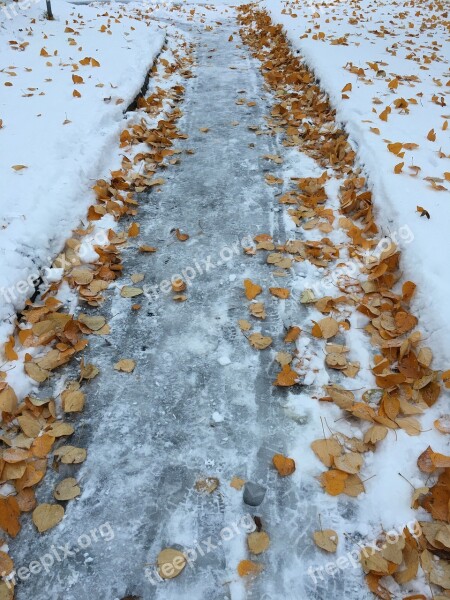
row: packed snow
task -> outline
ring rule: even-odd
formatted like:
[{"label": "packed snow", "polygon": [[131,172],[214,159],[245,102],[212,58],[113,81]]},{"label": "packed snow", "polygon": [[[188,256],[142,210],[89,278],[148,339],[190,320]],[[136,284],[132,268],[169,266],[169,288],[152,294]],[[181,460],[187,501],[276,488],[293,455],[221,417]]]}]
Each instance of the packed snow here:
[{"label": "packed snow", "polygon": [[86,217],[87,209],[94,197],[91,188],[98,178],[107,177],[118,159],[120,133],[124,126],[124,112],[144,84],[146,75],[164,42],[165,32],[139,4],[77,6],[59,1],[54,7],[55,21],[45,19],[43,3],[33,5],[25,11],[13,2],[0,9],[3,13],[0,31],[0,177],[1,181],[0,206],[0,346],[12,332],[16,312],[34,292],[34,283],[42,274],[48,282],[60,275],[56,270],[47,270],[71,233]]},{"label": "packed snow", "polygon": [[[275,22],[282,24],[290,41],[312,69],[337,112],[337,119],[344,125],[357,152],[358,159],[373,189],[376,220],[383,234],[397,242],[402,250],[402,266],[405,277],[419,286],[412,308],[419,318],[429,345],[435,349],[436,368],[447,368],[450,363],[450,324],[443,313],[449,299],[448,264],[450,253],[450,237],[448,231],[450,220],[450,75],[449,64],[450,50],[449,21],[437,6],[424,1],[384,2],[380,0],[361,0],[357,2],[325,1],[318,4],[275,0],[264,0],[263,4]],[[430,218],[418,210],[418,206],[428,211]]]}]

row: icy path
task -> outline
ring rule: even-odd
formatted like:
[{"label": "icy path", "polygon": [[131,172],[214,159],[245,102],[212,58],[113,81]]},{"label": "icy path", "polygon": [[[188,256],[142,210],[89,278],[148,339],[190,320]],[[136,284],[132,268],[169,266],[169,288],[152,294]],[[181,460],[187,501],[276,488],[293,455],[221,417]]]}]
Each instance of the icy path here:
[{"label": "icy path", "polygon": [[[17,589],[17,600],[113,600],[127,598],[170,600],[289,600],[309,598],[366,598],[359,571],[351,568],[338,578],[328,577],[317,590],[304,571],[314,559],[310,530],[317,528],[317,498],[324,499],[319,485],[302,485],[300,475],[282,480],[270,465],[274,452],[288,452],[307,426],[307,419],[295,419],[284,409],[285,393],[272,385],[277,367],[269,353],[253,350],[240,332],[237,321],[248,316],[242,285],[247,276],[266,288],[285,283],[272,275],[260,254],[252,258],[243,255],[240,241],[258,233],[271,233],[275,239],[286,239],[275,191],[264,182],[265,170],[275,171],[262,155],[287,153],[281,143],[268,135],[256,135],[248,126],[264,127],[264,116],[270,111],[271,95],[264,91],[257,64],[241,44],[234,19],[221,17],[222,25],[212,31],[192,27],[198,62],[194,78],[188,80],[180,130],[190,136],[179,147],[196,151],[181,155],[181,163],[162,174],[168,181],[159,191],[152,191],[139,208],[142,240],[159,248],[153,256],[143,255],[130,247],[124,254],[124,278],[118,285],[129,284],[131,273],[145,273],[145,284],[153,286],[199,264],[203,270],[188,287],[186,303],[173,302],[170,294],[142,300],[142,310],[130,316],[130,301],[115,294],[113,301],[102,310],[112,328],[111,336],[92,338],[87,360],[98,365],[102,374],[89,385],[88,404],[70,443],[88,448],[88,459],[77,475],[83,490],[82,498],[69,504],[62,525],[40,537],[29,520],[13,549],[18,569],[52,550],[52,545],[74,547],[82,533],[92,540],[90,546],[21,583]],[[266,570],[248,587],[236,574],[236,564],[246,556],[245,515],[259,515],[272,540],[271,549],[260,558]],[[200,543],[202,551],[177,580],[157,582],[152,566],[160,549],[169,546],[193,548]],[[254,510],[242,503],[242,494],[228,485],[234,476],[262,483],[269,488],[262,506]],[[263,331],[279,342],[289,319],[282,302],[270,302]],[[196,492],[194,482],[209,475],[221,480],[220,489],[209,496]],[[54,481],[65,474],[63,464],[58,476],[49,474],[38,491],[39,501],[50,501]],[[132,375],[114,372],[112,365],[121,358],[134,358],[138,366]],[[115,539],[106,534],[95,542],[91,531],[109,522]],[[191,234],[184,244],[173,238],[173,227]],[[257,105],[235,104],[240,97]],[[240,251],[227,261],[233,245]],[[219,536],[225,526],[233,533]],[[206,274],[205,262],[215,264]]]}]

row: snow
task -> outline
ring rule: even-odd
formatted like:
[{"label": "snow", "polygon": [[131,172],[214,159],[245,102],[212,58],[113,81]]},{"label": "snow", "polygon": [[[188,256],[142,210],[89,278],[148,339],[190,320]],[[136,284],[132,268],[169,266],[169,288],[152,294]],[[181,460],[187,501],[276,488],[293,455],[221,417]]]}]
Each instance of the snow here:
[{"label": "snow", "polygon": [[[442,8],[424,1],[411,3],[406,0],[394,3],[372,0],[353,2],[339,0],[322,2],[318,5],[279,0],[264,0],[263,4],[274,21],[283,25],[290,41],[313,70],[337,111],[337,118],[345,127],[374,193],[375,216],[383,234],[396,240],[402,250],[402,266],[405,278],[414,281],[419,287],[412,309],[419,318],[429,344],[435,351],[435,368],[447,368],[450,363],[450,321],[442,316],[450,294],[447,272],[450,255],[450,237],[447,232],[450,219],[450,135],[445,123],[450,120],[450,74],[449,70],[450,42],[447,22],[442,17]],[[417,148],[405,151],[403,159],[388,151],[387,143],[417,143]],[[394,102],[402,97],[408,101],[407,111],[395,108]],[[438,192],[425,177],[440,178],[436,185],[446,188]],[[431,217],[429,221],[415,210],[418,205],[429,211]],[[364,70],[364,75],[359,77],[348,70],[351,65]],[[386,123],[379,115],[388,106],[392,108]],[[404,161],[403,173],[394,174],[394,166]],[[434,128],[436,141],[427,140],[427,135]],[[343,88],[350,83],[353,89],[344,93],[349,98],[343,98]],[[397,89],[389,89],[389,83],[398,79]],[[338,38],[346,38],[346,45],[336,44]],[[378,64],[378,73],[369,66],[369,62]],[[421,167],[417,176],[410,166]],[[373,133],[370,128],[379,128],[380,134]]]},{"label": "snow", "polygon": [[[244,277],[256,278],[266,289],[275,279],[262,261],[241,256],[193,281],[186,304],[173,304],[166,295],[145,298],[141,318],[130,318],[128,301],[119,296],[122,279],[108,289],[109,300],[102,309],[113,329],[106,345],[101,338],[93,339],[86,356],[101,367],[99,378],[90,385],[88,404],[76,433],[76,443],[88,447],[88,461],[80,469],[84,495],[67,507],[66,520],[44,538],[35,537],[29,519],[12,547],[21,565],[44,553],[51,543],[74,538],[88,527],[111,519],[116,537],[114,545],[93,547],[84,561],[55,568],[43,584],[69,600],[96,588],[116,599],[132,593],[146,598],[265,598],[289,600],[296,598],[367,598],[359,565],[315,587],[307,574],[309,568],[327,564],[329,558],[313,546],[311,534],[322,523],[337,530],[342,546],[339,553],[356,550],[362,535],[372,542],[382,527],[399,529],[422,514],[410,509],[411,487],[424,485],[415,460],[427,445],[447,454],[447,441],[432,425],[440,414],[445,398],[422,417],[422,435],[410,438],[403,430],[390,431],[374,453],[365,453],[362,474],[367,492],[356,499],[327,497],[317,480],[324,469],[309,445],[323,434],[323,425],[358,438],[369,425],[344,419],[339,407],[318,401],[332,376],[324,366],[323,343],[302,335],[297,341],[298,356],[305,362],[302,394],[273,390],[275,348],[257,356],[237,328],[236,320],[248,316],[241,296]],[[3,288],[16,283],[53,258],[92,202],[91,184],[118,164],[118,134],[125,125],[123,109],[136,93],[163,40],[163,33],[131,18],[140,8],[130,3],[126,8],[57,6],[60,21],[48,24],[36,8],[0,29],[0,41],[17,38],[32,14],[38,19],[25,52],[9,50],[4,63],[15,64],[18,75],[1,101],[2,181],[15,202],[0,202],[5,227],[0,237]],[[234,17],[200,7],[194,20],[187,12],[155,11],[161,22],[171,18],[197,42],[198,63],[188,84],[181,128],[191,136],[180,148],[196,148],[196,155],[183,154],[181,165],[167,171],[167,183],[159,193],[146,193],[138,217],[149,239],[158,241],[159,250],[151,260],[126,249],[124,279],[133,271],[146,274],[146,284],[162,280],[241,238],[243,234],[272,233],[277,241],[289,238],[295,228],[264,181],[256,157],[276,152],[285,158],[276,176],[319,176],[323,171],[313,160],[268,136],[252,136],[247,127],[268,115],[273,98],[263,87],[257,63],[239,43]],[[283,6],[270,0],[270,12],[287,26],[289,35],[315,69],[349,131],[374,190],[378,219],[388,234],[398,233],[406,276],[420,285],[414,310],[426,327],[430,347],[443,351],[437,358],[444,362],[446,328],[436,327],[447,286],[437,275],[445,257],[446,192],[430,191],[421,176],[443,174],[433,144],[422,140],[437,115],[424,90],[423,104],[410,107],[418,131],[407,131],[408,117],[392,111],[387,124],[371,114],[372,96],[377,93],[386,105],[386,78],[375,78],[369,87],[341,68],[349,60],[355,61],[354,48],[299,37],[312,17],[308,7],[297,20],[281,12]],[[150,587],[143,565],[153,564],[160,548],[168,543],[190,548],[248,515],[240,495],[227,484],[236,475],[267,485],[268,495],[260,511],[273,543],[261,581],[249,592],[236,576],[236,566],[246,553],[243,531],[210,556],[202,557],[169,587]],[[269,318],[261,327],[275,335],[294,322],[307,332],[313,319],[324,315],[298,306],[298,293],[309,288],[326,295],[335,277],[305,261],[289,282],[297,298],[282,303],[269,298]],[[55,39],[80,11],[86,24],[76,39],[86,56],[98,57],[100,68],[79,67],[86,84],[77,87],[83,97],[72,98],[71,67],[60,67],[59,60],[69,61],[72,46],[58,48],[58,59],[39,57],[40,47],[56,48]],[[362,314],[348,314],[352,326],[341,341],[350,347],[349,359],[361,362],[360,373],[345,386],[359,391],[374,387],[370,351]],[[418,178],[390,173],[399,160],[387,151],[382,138],[420,143],[419,149],[406,154],[423,167]],[[366,43],[358,31],[358,66],[365,66],[365,60],[393,60],[386,69],[410,74],[414,64],[400,68],[400,48],[395,61],[385,50],[386,41],[377,37]],[[196,479],[209,474],[221,479],[220,499],[199,499],[192,490]],[[297,469],[291,479],[281,481],[270,466],[273,452],[284,452],[296,460]],[[45,96],[21,97],[22,89],[33,85],[25,68],[33,64],[32,74],[43,87],[49,71],[58,70]],[[96,258],[91,247],[115,222],[106,215],[85,240],[84,261]],[[342,3],[322,7],[315,20],[328,35],[335,25],[327,20],[327,9],[343,16],[349,5]],[[175,245],[169,229],[181,225],[192,234],[201,222],[206,221],[205,233]],[[137,358],[137,370],[129,378],[112,370],[112,363],[124,356]],[[30,383],[22,377],[22,356],[7,378],[20,397]],[[99,33],[100,13],[125,14],[120,23],[110,23],[114,34]],[[37,578],[18,589],[22,597],[42,597],[42,582]],[[337,209],[339,180],[327,181],[328,206]],[[1,307],[3,320],[24,302],[26,291]],[[257,108],[236,106],[237,91],[244,86]],[[78,303],[65,282],[57,293],[75,312]],[[52,498],[52,481],[45,480],[39,489],[39,499]],[[391,20],[394,8],[378,6],[375,19]],[[422,88],[439,69],[430,62],[430,73],[420,69]],[[415,213],[416,202],[431,210],[430,222]],[[442,251],[440,256],[428,242],[430,225]],[[56,397],[67,374],[65,368],[53,384]],[[348,100],[341,99],[341,89],[350,81],[354,84]],[[346,238],[338,228],[329,235],[336,245]],[[434,123],[441,147],[448,153],[448,141]],[[426,33],[417,32],[416,44],[429,43]],[[24,131],[34,131],[28,145],[22,144]],[[0,331],[0,342],[10,331],[6,320]],[[318,231],[307,231],[308,240],[323,237]],[[14,172],[11,164],[26,164],[28,169]],[[370,132],[369,126],[380,127],[380,137]],[[343,272],[356,272],[349,260]],[[48,280],[57,279],[58,271],[50,270]],[[42,42],[43,30],[55,35]],[[236,45],[227,43],[230,35],[236,35]],[[123,547],[131,554],[124,565]],[[346,18],[338,26],[352,29]],[[152,85],[165,85],[160,75]],[[206,137],[197,130],[209,125]],[[212,30],[217,19],[226,23]],[[138,122],[139,111],[128,120]]]},{"label": "snow", "polygon": [[[12,331],[15,314],[34,291],[34,283],[60,250],[71,233],[86,217],[87,209],[94,199],[91,188],[97,179],[109,176],[109,171],[119,162],[118,137],[124,126],[124,111],[143,85],[145,77],[165,39],[165,32],[138,4],[75,6],[61,2],[54,7],[56,21],[49,21],[44,18],[42,4],[21,11],[16,3],[8,4],[5,9],[12,18],[3,17],[0,32],[0,117],[2,124],[0,131],[0,259],[0,347]],[[97,67],[79,64],[86,57],[92,57],[101,64]],[[73,84],[72,75],[83,77],[84,84]],[[53,270],[47,280],[55,279],[59,274]],[[25,165],[25,169],[13,170],[14,165]],[[73,97],[74,89],[80,93],[82,97]],[[88,251],[84,260],[90,260]]]}]

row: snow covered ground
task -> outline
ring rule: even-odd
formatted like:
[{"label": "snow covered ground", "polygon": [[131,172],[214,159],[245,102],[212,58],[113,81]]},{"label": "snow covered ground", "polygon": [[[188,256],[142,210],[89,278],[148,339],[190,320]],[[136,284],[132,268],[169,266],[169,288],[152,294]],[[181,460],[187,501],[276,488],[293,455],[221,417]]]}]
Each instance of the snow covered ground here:
[{"label": "snow covered ground", "polygon": [[[437,368],[448,368],[450,361],[450,322],[442,316],[449,299],[448,267],[450,255],[450,237],[448,231],[450,220],[450,82],[449,60],[450,54],[449,17],[437,3],[400,1],[391,3],[378,0],[326,1],[319,4],[290,1],[264,0],[263,4],[275,22],[283,25],[290,41],[313,70],[337,111],[337,118],[343,123],[358,154],[358,158],[373,189],[376,219],[384,234],[392,237],[403,248],[402,263],[404,275],[419,286],[412,308],[426,331],[428,344],[434,348]],[[418,205],[429,212],[430,220],[417,210]]]},{"label": "snow covered ground", "polygon": [[[419,514],[410,508],[411,487],[424,485],[415,460],[428,444],[447,455],[447,440],[432,424],[442,413],[445,397],[421,418],[422,435],[411,437],[403,430],[390,431],[373,452],[367,450],[361,473],[366,491],[356,499],[326,495],[317,480],[324,468],[309,446],[329,427],[358,440],[370,424],[344,418],[340,407],[318,400],[335,375],[324,367],[324,345],[310,336],[311,320],[323,317],[319,310],[299,304],[298,297],[308,287],[325,287],[323,270],[305,261],[281,276],[257,255],[238,253],[195,279],[185,303],[175,303],[166,295],[141,295],[142,311],[130,314],[130,302],[120,294],[121,285],[144,281],[150,288],[193,264],[203,263],[251,235],[269,233],[275,241],[322,239],[324,231],[298,228],[278,202],[278,190],[263,183],[269,173],[282,179],[287,193],[294,177],[320,177],[323,169],[304,153],[284,147],[282,137],[263,135],[275,97],[263,84],[258,63],[242,44],[232,8],[164,10],[141,14],[139,5],[55,6],[58,22],[42,21],[42,4],[6,23],[0,39],[9,46],[0,76],[14,85],[1,87],[0,130],[2,188],[0,246],[2,265],[0,287],[13,286],[15,298],[0,302],[3,320],[25,301],[31,289],[17,289],[17,283],[51,260],[92,203],[91,185],[119,163],[119,135],[126,125],[122,112],[138,90],[153,59],[163,43],[163,33],[147,21],[172,22],[196,42],[194,76],[187,80],[180,129],[190,137],[179,144],[180,154],[173,167],[163,168],[166,184],[142,195],[137,217],[143,241],[159,246],[150,258],[138,252],[133,241],[124,251],[124,274],[109,290],[101,311],[112,328],[109,337],[92,336],[85,356],[101,369],[97,381],[87,384],[86,411],[79,417],[64,416],[79,426],[71,441],[88,449],[88,460],[77,472],[83,494],[67,506],[65,521],[46,536],[37,535],[29,518],[23,517],[23,531],[10,546],[18,568],[46,554],[53,543],[75,541],[102,524],[110,526],[100,541],[73,559],[18,584],[18,599],[86,600],[95,588],[101,598],[185,599],[284,600],[369,597],[356,559],[360,543],[374,540],[382,527],[400,529]],[[431,187],[448,187],[449,161],[437,152],[450,153],[445,107],[432,100],[431,86],[448,96],[448,71],[441,24],[427,8],[427,27],[436,22],[436,36],[429,37],[430,30],[408,26],[422,17],[397,18],[408,25],[405,31],[392,25],[398,6],[364,5],[341,3],[312,9],[294,4],[296,17],[271,0],[269,8],[315,70],[346,125],[374,189],[377,220],[402,248],[405,274],[420,285],[414,310],[427,327],[428,342],[442,366],[450,358],[446,344],[448,325],[438,322],[446,300],[445,262],[450,244],[445,238],[448,192]],[[303,330],[297,344],[303,387],[287,391],[272,386],[279,370],[275,348],[260,353],[250,347],[236,320],[249,316],[241,282],[248,276],[262,284],[269,318],[257,327],[274,336],[274,346],[282,348],[285,331],[293,322]],[[235,567],[246,554],[244,529],[223,544],[218,534],[250,514],[237,490],[228,483],[237,475],[267,486],[267,499],[257,511],[271,537],[271,549],[262,560],[265,570],[252,587],[238,577]],[[351,325],[342,338],[361,367],[355,379],[338,379],[358,394],[375,387],[369,338],[363,333],[364,318],[350,309],[342,314]],[[216,545],[174,582],[153,584],[155,557],[165,544],[189,548],[212,541]],[[331,525],[340,536],[339,559],[351,555],[355,562],[316,582],[309,569],[325,568],[330,557],[314,546],[312,532]],[[22,371],[23,349],[17,362],[8,364],[8,381],[22,400],[31,383]],[[275,451],[294,457],[298,468],[292,478],[279,479],[270,462]],[[53,486],[61,476],[74,474],[72,465],[51,471],[38,489],[38,501],[53,501]],[[39,393],[58,397],[68,377],[78,377],[76,360]],[[217,476],[222,484],[215,496],[199,495],[195,485],[199,478]],[[338,181],[330,171],[327,206],[338,212]],[[113,363],[124,357],[136,359],[136,370],[128,375],[114,370]],[[282,301],[268,294],[269,286],[289,285],[292,297]],[[412,43],[419,55],[437,53],[433,60],[418,63],[404,56]],[[60,293],[78,316],[77,301],[64,283]],[[335,245],[347,242],[345,232],[338,226],[328,234]],[[184,244],[171,233],[178,226],[191,234]],[[149,88],[169,83],[162,69]],[[348,45],[332,44],[332,35],[343,39],[348,28]],[[11,40],[31,42],[24,50],[14,49]],[[269,164],[266,157],[281,156],[281,167]],[[415,210],[418,204],[430,212],[430,221]],[[366,74],[341,68],[350,61]],[[410,591],[426,590],[423,577]],[[168,27],[168,36],[175,47],[175,28]],[[9,325],[2,325],[0,343],[9,332]],[[136,112],[127,123],[137,123],[142,115]],[[396,57],[385,49],[393,41]],[[392,172],[403,161],[402,173]],[[84,79],[74,84],[72,74]]]},{"label": "snow covered ground", "polygon": [[[33,282],[61,249],[74,228],[86,217],[87,209],[95,197],[90,189],[98,178],[107,176],[118,160],[118,137],[124,125],[124,111],[143,85],[145,77],[164,41],[164,29],[155,22],[141,4],[79,6],[58,2],[54,7],[55,21],[44,19],[45,2],[41,2],[21,11],[17,3],[9,3],[0,9],[2,24],[0,28],[0,312],[0,347],[12,330],[16,311],[33,292]],[[45,276],[50,280],[59,273],[45,271]]]}]

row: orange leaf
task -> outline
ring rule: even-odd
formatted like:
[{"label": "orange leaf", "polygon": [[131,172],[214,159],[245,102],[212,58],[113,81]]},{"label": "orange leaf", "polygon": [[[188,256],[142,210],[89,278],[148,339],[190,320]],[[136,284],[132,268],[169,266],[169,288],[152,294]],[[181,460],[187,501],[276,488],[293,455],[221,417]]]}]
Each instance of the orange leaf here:
[{"label": "orange leaf", "polygon": [[299,377],[297,373],[291,369],[290,365],[284,365],[281,372],[279,372],[275,381],[273,385],[284,387],[289,387],[295,385],[297,382]]},{"label": "orange leaf", "polygon": [[244,281],[245,295],[248,300],[252,300],[262,292],[262,287],[257,284],[253,283],[250,279],[245,279]]},{"label": "orange leaf", "polygon": [[295,461],[291,458],[286,457],[280,454],[273,455],[272,461],[280,476],[285,477],[293,474],[296,470]]},{"label": "orange leaf", "polygon": [[350,474],[336,469],[333,469],[323,473],[321,477],[321,483],[327,493],[333,496],[337,496],[343,492],[345,488],[345,483]]},{"label": "orange leaf", "polygon": [[83,78],[80,76],[73,74],[72,76],[72,80],[74,84],[83,84],[84,82]]},{"label": "orange leaf", "polygon": [[379,114],[379,118],[384,121],[387,122],[388,120],[388,115],[390,114],[391,110],[389,106],[388,106]]},{"label": "orange leaf", "polygon": [[403,284],[402,289],[402,300],[406,302],[410,300],[412,297],[416,289],[416,285],[411,281],[407,281]]},{"label": "orange leaf", "polygon": [[73,92],[73,97],[81,98],[81,94],[80,93],[78,90],[74,89]]},{"label": "orange leaf", "polygon": [[256,575],[261,572],[263,566],[250,560],[241,560],[238,565],[237,570],[240,577],[246,577],[252,575]]},{"label": "orange leaf", "polygon": [[14,349],[15,344],[15,340],[13,336],[9,336],[9,340],[5,345],[4,350],[7,360],[12,361],[18,360],[18,356]]},{"label": "orange leaf", "polygon": [[140,232],[140,228],[139,224],[135,222],[129,228],[128,233],[128,237],[136,237],[138,236]]},{"label": "orange leaf", "polygon": [[428,447],[419,457],[417,461],[418,466],[421,471],[425,473],[433,473],[436,469],[441,468],[450,468],[450,457],[439,453],[434,452],[430,446]]},{"label": "orange leaf", "polygon": [[387,144],[387,147],[389,151],[397,155],[399,154],[403,147],[403,144],[399,142],[394,142],[396,143],[391,143]]},{"label": "orange leaf", "polygon": [[188,240],[190,236],[188,234],[184,233],[181,232],[180,229],[177,228],[175,231],[176,236],[179,241],[183,242]]},{"label": "orange leaf", "polygon": [[301,332],[301,329],[297,326],[291,326],[288,331],[284,339],[285,344],[286,343],[291,343],[296,341],[299,336]]},{"label": "orange leaf", "polygon": [[342,92],[352,91],[352,85],[351,83],[347,83],[341,91]]},{"label": "orange leaf", "polygon": [[269,288],[269,291],[272,295],[281,299],[286,299],[290,297],[290,291],[286,288],[278,288],[273,287]]},{"label": "orange leaf", "polygon": [[401,173],[404,166],[404,162],[403,162],[396,164],[394,168],[394,172],[395,174],[399,174]]},{"label": "orange leaf", "polygon": [[33,455],[39,458],[45,458],[49,453],[55,441],[55,438],[47,434],[45,434],[37,438],[36,438],[30,448]]},{"label": "orange leaf", "polygon": [[20,513],[20,509],[16,498],[10,496],[5,498],[0,498],[0,528],[13,537],[16,537],[21,528],[19,520]]},{"label": "orange leaf", "polygon": [[19,339],[22,345],[25,343],[26,339],[32,335],[32,329],[22,329],[24,330],[20,330],[18,334]]},{"label": "orange leaf", "polygon": [[399,82],[397,78],[395,78],[389,82],[388,87],[389,89],[393,90],[398,88]]},{"label": "orange leaf", "polygon": [[436,135],[434,129],[432,129],[428,132],[427,139],[430,141],[434,142],[436,139]]}]

